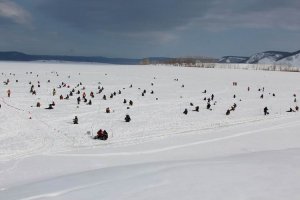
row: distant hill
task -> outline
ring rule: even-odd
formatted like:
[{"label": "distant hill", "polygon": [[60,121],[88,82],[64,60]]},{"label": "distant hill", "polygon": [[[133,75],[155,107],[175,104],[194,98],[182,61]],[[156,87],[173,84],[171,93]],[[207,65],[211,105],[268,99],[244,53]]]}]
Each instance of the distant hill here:
[{"label": "distant hill", "polygon": [[46,55],[32,55],[26,54],[19,52],[0,52],[0,60],[5,61],[56,61],[60,61],[81,62],[93,62],[98,63],[119,64],[139,64],[141,60],[142,59],[138,59],[118,58],[96,57],[75,56],[66,56]]},{"label": "distant hill", "polygon": [[10,51],[12,52],[0,52],[0,61],[54,61],[85,62],[92,62],[99,63],[118,64],[126,65],[149,64],[171,64],[175,62],[194,62],[192,63],[199,62],[217,62],[217,59],[206,57],[190,57],[186,58],[184,57],[180,58],[160,57],[151,57],[138,59],[120,58],[97,57],[77,56],[70,56],[48,55],[31,55],[18,52]]},{"label": "distant hill", "polygon": [[267,64],[275,62],[282,58],[291,54],[290,52],[272,51],[267,51],[265,52],[257,53],[251,56],[246,62],[246,63],[253,64]]},{"label": "distant hill", "polygon": [[291,66],[299,66],[300,68],[300,51],[296,51],[298,52],[295,52],[290,55],[283,58],[276,62],[279,64]]},{"label": "distant hill", "polygon": [[276,64],[283,65],[300,67],[300,51],[292,52],[272,51],[267,51],[263,52],[257,53],[249,57],[229,56],[222,57],[218,62],[219,63],[238,63],[259,64]]},{"label": "distant hill", "polygon": [[217,62],[222,63],[245,63],[249,58],[249,57],[233,56],[225,56],[223,57]]}]

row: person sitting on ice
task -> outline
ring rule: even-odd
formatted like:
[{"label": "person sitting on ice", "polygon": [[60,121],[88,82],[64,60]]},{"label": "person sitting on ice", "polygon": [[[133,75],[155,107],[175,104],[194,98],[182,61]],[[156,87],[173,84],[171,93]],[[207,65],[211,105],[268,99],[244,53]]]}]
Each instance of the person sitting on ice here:
[{"label": "person sitting on ice", "polygon": [[37,102],[36,107],[41,107],[41,103],[39,102]]},{"label": "person sitting on ice", "polygon": [[109,107],[106,108],[106,113],[110,113],[111,111]]},{"label": "person sitting on ice", "polygon": [[55,102],[53,100],[52,102],[52,106],[55,106]]},{"label": "person sitting on ice", "polygon": [[63,100],[63,95],[60,95],[60,100]]},{"label": "person sitting on ice", "polygon": [[54,109],[52,104],[49,104],[48,108],[44,108],[47,109]]},{"label": "person sitting on ice", "polygon": [[291,108],[287,111],[285,112],[296,112]]},{"label": "person sitting on ice", "polygon": [[234,102],[233,107],[236,108],[237,106],[236,102],[235,104]]},{"label": "person sitting on ice", "polygon": [[235,107],[233,106],[232,105],[230,111],[235,111]]},{"label": "person sitting on ice", "polygon": [[126,98],[125,100],[124,98],[123,103],[126,104],[127,102]]},{"label": "person sitting on ice", "polygon": [[230,115],[230,110],[228,109],[227,108],[226,115]]},{"label": "person sitting on ice", "polygon": [[263,95],[262,93],[260,97],[262,100],[264,96]]},{"label": "person sitting on ice", "polygon": [[299,111],[299,107],[297,105],[295,108],[296,111]]},{"label": "person sitting on ice", "polygon": [[92,101],[90,99],[89,102],[88,101],[87,105],[92,105]]},{"label": "person sitting on ice", "polygon": [[127,114],[125,117],[125,122],[130,122],[131,120],[130,116]]},{"label": "person sitting on ice", "polygon": [[268,108],[266,106],[264,109],[264,115],[269,115]]},{"label": "person sitting on ice", "polygon": [[183,114],[187,115],[188,113],[188,109],[187,111],[186,107],[183,113]]},{"label": "person sitting on ice", "polygon": [[97,135],[93,138],[96,139],[100,139],[103,135],[103,130],[101,128],[97,133]]},{"label": "person sitting on ice", "polygon": [[103,138],[102,136],[101,140],[107,140],[108,138],[108,134],[106,130],[104,130],[103,133]]},{"label": "person sitting on ice", "polygon": [[193,111],[199,112],[199,106],[196,106],[194,110]]},{"label": "person sitting on ice", "polygon": [[94,93],[92,92],[90,92],[90,95],[93,99],[94,97]]},{"label": "person sitting on ice", "polygon": [[133,106],[133,101],[131,99],[129,102],[130,107],[131,106]]},{"label": "person sitting on ice", "polygon": [[99,137],[103,135],[103,130],[101,128],[97,133],[98,138]]},{"label": "person sitting on ice", "polygon": [[84,96],[83,98],[85,103],[87,102],[87,100]]},{"label": "person sitting on ice", "polygon": [[79,97],[81,96],[77,97],[77,104],[80,104],[81,98]]},{"label": "person sitting on ice", "polygon": [[211,104],[209,103],[207,103],[207,107],[205,107],[209,110],[211,110]]},{"label": "person sitting on ice", "polygon": [[69,99],[69,95],[68,94],[65,98],[67,101]]},{"label": "person sitting on ice", "polygon": [[151,94],[154,94],[154,92],[155,91],[151,90]]},{"label": "person sitting on ice", "polygon": [[75,118],[73,120],[73,124],[78,124],[78,117],[76,115]]},{"label": "person sitting on ice", "polygon": [[206,93],[207,92],[206,88],[202,93]]},{"label": "person sitting on ice", "polygon": [[30,93],[32,93],[34,90],[34,85],[31,85]]},{"label": "person sitting on ice", "polygon": [[103,100],[106,100],[106,95],[104,95],[103,98]]}]

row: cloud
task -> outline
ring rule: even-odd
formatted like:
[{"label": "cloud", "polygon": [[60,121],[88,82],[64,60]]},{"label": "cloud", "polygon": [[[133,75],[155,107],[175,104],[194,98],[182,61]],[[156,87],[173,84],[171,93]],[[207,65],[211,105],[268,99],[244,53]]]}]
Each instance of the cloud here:
[{"label": "cloud", "polygon": [[31,23],[31,17],[30,13],[25,10],[17,4],[11,1],[7,0],[0,0],[0,17],[1,21],[3,21],[7,20],[12,21],[15,23],[25,25],[30,25]]},{"label": "cloud", "polygon": [[267,0],[263,1],[259,0],[192,0],[185,1],[181,0],[129,0],[131,1],[120,0],[44,0],[44,4],[40,5],[40,9],[49,16],[78,29],[89,31],[107,31],[123,33],[150,32],[156,33],[161,32],[179,31],[188,28],[199,28],[209,29],[214,27],[225,28],[237,27],[256,28],[270,28],[299,29],[300,25],[300,2],[297,0]]},{"label": "cloud", "polygon": [[300,15],[299,11],[300,7],[300,2],[295,0],[282,1],[280,0],[265,0],[264,2],[257,0],[248,1],[244,0],[229,0],[225,3],[220,1],[213,9],[206,13],[204,17],[198,18],[195,22],[205,25],[206,28],[218,29],[243,28],[279,28],[289,30],[300,30]]},{"label": "cloud", "polygon": [[155,32],[160,31],[167,31],[179,27],[200,16],[205,12],[211,4],[210,1],[189,0],[188,2],[181,0],[132,0],[128,1],[122,0],[87,0],[83,1],[75,0],[51,0],[44,3],[40,8],[43,12],[56,19],[77,28],[84,30],[98,30],[125,32],[140,32],[151,31]]}]

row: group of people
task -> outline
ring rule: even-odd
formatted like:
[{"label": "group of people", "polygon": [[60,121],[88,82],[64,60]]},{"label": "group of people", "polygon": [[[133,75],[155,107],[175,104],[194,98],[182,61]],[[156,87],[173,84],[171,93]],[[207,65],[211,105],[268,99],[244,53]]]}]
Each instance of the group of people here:
[{"label": "group of people", "polygon": [[[215,100],[214,99],[214,94],[213,94],[209,97],[204,97],[203,101],[207,101],[206,109],[208,110],[212,110],[211,107],[211,101]],[[237,107],[237,105],[235,102],[230,108],[226,110],[225,115],[227,115],[227,116],[231,114],[231,112],[235,111]],[[299,107],[296,105],[294,109],[292,108],[291,108],[285,112],[295,112],[299,111]],[[258,89],[258,92],[263,92],[260,97],[262,100],[264,97],[265,87],[263,87]],[[270,114],[269,109],[267,106],[263,108],[264,115],[268,115]],[[186,107],[183,112],[183,114],[187,115],[188,114],[188,110]],[[194,110],[191,111],[194,111],[199,112],[199,106],[196,106]],[[297,102],[296,95],[295,93],[293,96],[294,97],[294,101],[295,103]],[[276,97],[275,93],[269,93],[272,97]],[[207,92],[206,88],[202,93],[204,94],[208,93]],[[237,82],[233,82],[233,86],[237,86]],[[247,87],[247,91],[250,92],[250,87]],[[236,95],[234,93],[233,98],[234,99],[236,99]],[[194,104],[190,102],[190,106],[194,106]],[[217,105],[215,104],[218,102],[214,101],[213,105]],[[238,101],[242,101],[241,99]]]},{"label": "group of people", "polygon": [[108,134],[106,130],[104,130],[100,129],[97,133],[97,135],[93,137],[95,138],[93,139],[106,140],[108,139]]},{"label": "group of people", "polygon": [[[104,90],[104,88],[99,81],[98,84],[98,92],[94,94],[94,90],[89,93],[86,93],[86,89],[82,82],[78,83],[74,88],[70,87],[70,85],[65,82],[61,82],[61,84],[55,88],[52,89],[52,96],[56,96],[58,91],[63,88],[70,88],[67,93],[65,97],[61,94],[59,96],[59,100],[67,100],[72,99],[73,96],[77,96],[75,98],[77,102],[77,108],[82,101],[88,105],[92,105],[92,99],[94,99],[96,95],[102,93]],[[215,94],[207,95],[207,91],[206,89],[201,93],[205,94],[204,100],[206,103],[206,110],[212,111],[213,107],[212,106],[216,105],[218,101],[215,101]],[[107,131],[100,129],[94,139],[107,140],[108,136]],[[229,115],[238,108],[236,102],[226,111],[225,115]],[[122,94],[122,90],[117,90],[109,94],[109,98],[112,99],[116,96]],[[265,88],[263,87],[258,89],[259,94],[261,99],[263,99],[265,94]],[[190,103],[191,108],[190,110],[195,112],[199,112],[200,106],[194,106],[194,103]],[[29,82],[30,86],[30,92],[32,95],[36,95],[35,85]],[[133,101],[131,100],[124,99],[122,104],[128,104],[129,106],[133,106]],[[299,111],[299,107],[295,105],[295,108],[291,108],[285,112],[295,112]],[[263,108],[264,115],[270,115],[269,109],[267,106]],[[131,118],[129,114],[126,114],[124,120],[126,122],[131,122]],[[55,103],[53,100],[46,109],[54,109]],[[80,124],[77,116],[76,115],[73,120],[73,124]],[[112,110],[109,106],[105,110],[106,113],[110,113],[115,110]],[[146,96],[144,95],[147,94],[147,90],[143,88],[142,92],[142,96]],[[187,115],[189,110],[185,107],[183,114]],[[11,95],[11,91],[9,88],[7,91],[7,96],[10,97]],[[39,101],[36,103],[36,107],[41,107],[41,103]],[[11,82],[9,79],[3,82],[7,85]],[[107,100],[107,96],[104,94],[102,98],[103,100]],[[37,85],[38,89],[41,85],[41,84],[38,80]],[[294,93],[294,102],[297,102],[296,95]],[[233,86],[235,87],[237,86],[237,82],[233,82]],[[154,94],[154,91],[150,89],[150,94]],[[275,97],[275,93],[268,93],[274,97]],[[129,88],[133,88],[133,84],[130,84]],[[186,86],[182,83],[181,87],[183,88]],[[247,87],[248,92],[250,92],[250,87]],[[233,98],[236,99],[236,95],[234,93]],[[151,81],[151,86],[155,85]],[[177,77],[174,81],[178,81]],[[57,72],[55,75],[59,76]],[[131,107],[127,107],[128,110]],[[50,83],[50,80],[47,81]],[[67,77],[70,78],[70,76]],[[155,99],[158,100],[158,98]]]},{"label": "group of people", "polygon": [[235,111],[235,110],[237,106],[236,102],[235,104],[234,102],[233,107],[232,105],[230,109],[227,109],[226,114],[226,115],[230,115],[231,111]]}]

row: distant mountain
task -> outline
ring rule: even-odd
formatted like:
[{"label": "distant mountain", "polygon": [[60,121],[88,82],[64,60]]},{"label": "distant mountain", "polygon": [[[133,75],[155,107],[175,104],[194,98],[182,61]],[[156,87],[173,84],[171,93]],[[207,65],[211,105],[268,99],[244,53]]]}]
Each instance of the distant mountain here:
[{"label": "distant mountain", "polygon": [[75,56],[67,56],[37,55],[30,55],[19,52],[0,52],[0,60],[5,61],[59,61],[80,62],[93,62],[98,63],[119,64],[139,64],[141,61],[141,59],[137,59],[119,58],[96,57]]},{"label": "distant mountain", "polygon": [[184,58],[156,57],[151,57],[138,59],[118,58],[96,57],[74,56],[68,56],[46,55],[32,55],[26,54],[19,52],[0,52],[0,60],[5,61],[58,61],[81,62],[93,62],[97,63],[120,64],[132,65],[143,64],[168,64],[173,63],[176,59],[176,61],[185,62],[194,62],[198,61],[205,62],[217,62],[217,60],[212,58],[205,57],[187,58],[182,57]]},{"label": "distant mountain", "polygon": [[13,61],[30,61],[34,60],[34,57],[33,56],[18,52],[0,52],[0,60]]},{"label": "distant mountain", "polygon": [[267,51],[265,52],[257,53],[251,56],[246,62],[246,63],[253,64],[267,64],[275,62],[280,59],[291,54],[292,53],[287,52],[275,51]]},{"label": "distant mountain", "polygon": [[249,57],[231,56],[225,56],[221,58],[218,62],[219,63],[238,63],[259,64],[276,64],[300,67],[300,51],[292,52],[272,51],[267,51],[263,52],[257,53]]},{"label": "distant mountain", "polygon": [[277,63],[282,65],[295,66],[299,66],[300,68],[300,51],[299,51],[292,53],[292,54],[281,59],[276,62]]},{"label": "distant mountain", "polygon": [[219,63],[244,63],[250,58],[248,57],[232,56],[225,56],[221,58],[218,62]]}]

